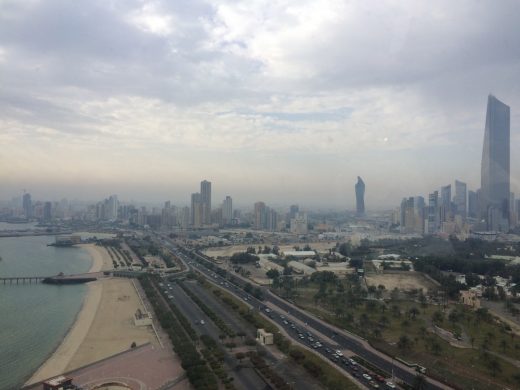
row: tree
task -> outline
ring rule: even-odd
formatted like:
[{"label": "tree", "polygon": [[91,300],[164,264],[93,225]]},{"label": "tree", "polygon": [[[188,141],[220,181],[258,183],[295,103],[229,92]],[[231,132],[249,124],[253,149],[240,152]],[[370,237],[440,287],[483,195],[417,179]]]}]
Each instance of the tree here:
[{"label": "tree", "polygon": [[404,351],[408,350],[411,346],[411,342],[410,338],[406,335],[401,335],[399,339],[397,344],[398,348]]},{"label": "tree", "polygon": [[427,388],[427,382],[424,376],[420,374],[416,375],[413,382],[412,387],[415,390],[423,390]]},{"label": "tree", "polygon": [[444,316],[442,312],[438,310],[432,314],[432,321],[435,323],[441,323],[443,322]]},{"label": "tree", "polygon": [[279,277],[280,275],[279,271],[276,269],[270,269],[266,272],[266,276],[270,279],[275,279]]},{"label": "tree", "polygon": [[416,317],[419,313],[419,309],[417,307],[413,306],[413,307],[409,309],[408,314],[409,314],[409,318],[413,319],[417,318]]},{"label": "tree", "polygon": [[240,362],[245,358],[245,353],[241,352],[237,352],[235,355],[236,359]]},{"label": "tree", "polygon": [[488,364],[488,368],[489,368],[493,377],[495,377],[497,373],[501,372],[502,370],[500,362],[495,358],[494,358],[490,360]]}]

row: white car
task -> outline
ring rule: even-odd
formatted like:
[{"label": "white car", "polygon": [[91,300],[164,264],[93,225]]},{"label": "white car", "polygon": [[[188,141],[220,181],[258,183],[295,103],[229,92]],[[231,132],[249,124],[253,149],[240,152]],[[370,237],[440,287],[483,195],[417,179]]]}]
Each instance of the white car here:
[{"label": "white car", "polygon": [[201,319],[200,322],[201,325],[204,325],[205,323],[205,321]]},{"label": "white car", "polygon": [[339,350],[337,350],[335,351],[338,356],[342,357],[343,355],[341,351]]},{"label": "white car", "polygon": [[388,388],[395,389],[396,387],[396,386],[393,382],[389,381],[388,381],[385,383]]},{"label": "white car", "polygon": [[362,377],[369,381],[372,379],[371,376],[365,373],[361,376],[364,376]]}]

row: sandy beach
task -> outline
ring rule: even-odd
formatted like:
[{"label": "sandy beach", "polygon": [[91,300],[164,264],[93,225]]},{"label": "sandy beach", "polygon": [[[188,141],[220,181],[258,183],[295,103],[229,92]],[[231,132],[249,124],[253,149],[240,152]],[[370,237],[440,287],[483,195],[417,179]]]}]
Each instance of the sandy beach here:
[{"label": "sandy beach", "polygon": [[[147,327],[135,327],[133,321],[133,315],[138,308],[143,309],[131,279],[108,278],[88,283],[88,290],[82,307],[73,325],[57,349],[25,384],[30,384],[62,373],[128,349],[133,342],[139,345],[149,342],[156,342],[152,330]],[[97,272],[112,269],[112,262],[105,248],[90,244],[86,244],[81,246],[88,251],[93,260],[90,272]]]}]

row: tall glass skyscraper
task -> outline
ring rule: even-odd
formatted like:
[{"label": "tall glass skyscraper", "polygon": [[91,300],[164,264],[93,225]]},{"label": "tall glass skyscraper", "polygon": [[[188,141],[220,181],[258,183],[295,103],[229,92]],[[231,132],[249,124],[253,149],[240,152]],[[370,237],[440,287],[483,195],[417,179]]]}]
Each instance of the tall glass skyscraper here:
[{"label": "tall glass skyscraper", "polygon": [[365,205],[364,200],[365,188],[365,184],[362,179],[358,175],[358,180],[355,186],[356,202],[356,214],[359,216],[363,216],[365,213]]},{"label": "tall glass skyscraper", "polygon": [[487,230],[494,231],[509,231],[510,164],[510,107],[505,104],[492,95],[488,96],[484,141],[482,157],[480,205],[481,218],[485,223]]}]

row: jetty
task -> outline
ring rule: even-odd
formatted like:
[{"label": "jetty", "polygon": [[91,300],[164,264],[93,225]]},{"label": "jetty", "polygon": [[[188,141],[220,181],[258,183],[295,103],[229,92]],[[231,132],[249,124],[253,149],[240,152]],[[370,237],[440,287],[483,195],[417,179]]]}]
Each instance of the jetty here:
[{"label": "jetty", "polygon": [[9,284],[29,284],[38,283],[62,285],[75,284],[80,284],[89,282],[94,281],[101,277],[106,276],[103,272],[92,272],[94,273],[89,273],[70,275],[65,275],[62,273],[52,276],[22,276],[0,277],[0,283],[4,285]]}]

